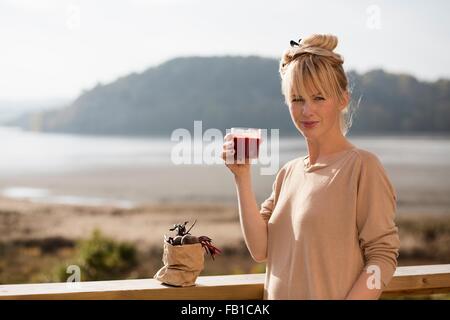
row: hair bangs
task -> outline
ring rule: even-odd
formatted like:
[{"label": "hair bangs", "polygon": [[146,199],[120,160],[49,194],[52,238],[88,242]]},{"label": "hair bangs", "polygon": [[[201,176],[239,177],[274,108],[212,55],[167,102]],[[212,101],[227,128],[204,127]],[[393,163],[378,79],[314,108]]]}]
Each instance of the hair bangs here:
[{"label": "hair bangs", "polygon": [[316,62],[310,61],[308,59],[300,59],[293,61],[287,70],[282,82],[283,92],[287,105],[295,97],[303,96],[304,97],[308,96],[311,97],[317,94],[324,96],[326,98],[335,97],[335,93],[329,77],[327,77],[327,70],[322,70],[325,66],[319,66]]}]

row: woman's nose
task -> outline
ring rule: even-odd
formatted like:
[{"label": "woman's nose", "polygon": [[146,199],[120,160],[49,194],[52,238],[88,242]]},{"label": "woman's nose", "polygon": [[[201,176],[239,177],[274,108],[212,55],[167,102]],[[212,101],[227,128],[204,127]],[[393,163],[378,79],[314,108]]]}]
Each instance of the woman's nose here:
[{"label": "woman's nose", "polygon": [[302,107],[302,111],[303,115],[307,116],[311,114],[312,112],[313,111],[311,106],[310,103],[305,102]]}]

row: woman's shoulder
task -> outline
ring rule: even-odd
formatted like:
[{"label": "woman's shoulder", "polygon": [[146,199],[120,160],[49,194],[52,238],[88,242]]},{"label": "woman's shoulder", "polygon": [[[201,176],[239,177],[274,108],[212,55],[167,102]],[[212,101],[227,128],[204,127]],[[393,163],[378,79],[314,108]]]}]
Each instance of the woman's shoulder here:
[{"label": "woman's shoulder", "polygon": [[387,172],[386,169],[381,161],[379,156],[375,153],[367,150],[356,147],[352,151],[355,161],[353,168],[360,172],[361,174],[365,175],[369,175],[378,173],[378,175],[387,176]]},{"label": "woman's shoulder", "polygon": [[377,186],[386,190],[390,190],[393,195],[394,199],[397,199],[397,193],[394,186],[390,180],[389,176],[387,171],[383,165],[378,155],[370,151],[358,148],[354,148],[356,149],[352,150],[355,157],[358,161],[359,165],[354,167],[358,168],[359,176],[361,178],[365,181],[365,186],[370,185],[366,182],[370,182],[371,187]]},{"label": "woman's shoulder", "polygon": [[282,166],[281,170],[283,170],[287,172],[294,170],[299,165],[303,165],[304,161],[304,160],[306,156],[301,156],[296,158],[295,158],[288,161]]},{"label": "woman's shoulder", "polygon": [[288,161],[278,170],[277,175],[277,180],[283,180],[289,175],[293,172],[297,170],[296,167],[301,163],[303,163],[304,157],[302,156],[290,160]]},{"label": "woman's shoulder", "polygon": [[351,150],[351,151],[355,158],[360,161],[361,164],[371,166],[375,165],[379,166],[382,165],[379,156],[377,155],[373,152],[357,147],[356,147]]},{"label": "woman's shoulder", "polygon": [[[376,154],[370,151],[355,146],[354,148],[350,149],[350,153],[354,159],[363,165],[371,166],[375,165],[378,166],[382,166],[380,159]],[[308,156],[307,154],[290,160],[285,163],[281,168],[279,172],[287,173],[304,167],[305,161]]]},{"label": "woman's shoulder", "polygon": [[[384,169],[383,165],[378,155],[371,151],[369,151],[356,146],[349,151],[351,158],[353,158],[354,164],[353,168],[362,167],[374,169],[378,168],[380,169]],[[301,170],[304,168],[305,160],[308,155],[303,155],[288,161],[281,167],[279,171],[279,175],[284,176],[288,174],[297,170]]]}]

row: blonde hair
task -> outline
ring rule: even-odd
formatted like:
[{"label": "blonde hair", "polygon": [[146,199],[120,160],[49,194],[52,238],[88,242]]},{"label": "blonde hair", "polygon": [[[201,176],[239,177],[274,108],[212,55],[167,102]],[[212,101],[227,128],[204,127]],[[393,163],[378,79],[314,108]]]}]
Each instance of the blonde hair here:
[{"label": "blonde hair", "polygon": [[[279,70],[282,81],[281,85],[286,104],[289,105],[293,97],[297,97],[305,93],[310,95],[319,92],[327,98],[332,98],[340,104],[345,104],[345,99],[344,94],[350,91],[348,87],[348,80],[343,68],[343,58],[338,54],[332,51],[336,48],[338,42],[338,38],[330,34],[314,34],[300,41],[298,46],[292,46],[285,51],[280,62]],[[340,127],[344,137],[351,126],[352,120],[352,114],[349,110],[350,103],[341,111],[340,118]]]}]

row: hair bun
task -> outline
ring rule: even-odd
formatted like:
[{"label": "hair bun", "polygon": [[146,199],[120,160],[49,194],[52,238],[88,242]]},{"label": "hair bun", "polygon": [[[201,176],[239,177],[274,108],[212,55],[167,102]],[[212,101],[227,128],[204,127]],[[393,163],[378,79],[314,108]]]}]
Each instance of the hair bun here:
[{"label": "hair bun", "polygon": [[304,59],[301,57],[313,55],[330,61],[334,65],[342,65],[344,61],[341,55],[333,51],[337,47],[338,41],[337,36],[330,34],[313,34],[303,39],[302,39],[298,45],[293,46],[291,41],[291,46],[284,52],[280,61],[279,70],[282,77],[283,77],[289,64],[295,60]]},{"label": "hair bun", "polygon": [[335,36],[331,34],[314,34],[309,36],[301,41],[301,46],[305,48],[308,47],[316,47],[331,51],[333,51],[337,46],[338,42],[338,38]]}]

